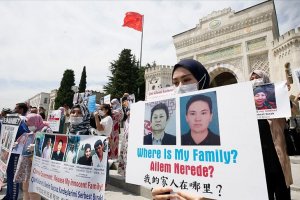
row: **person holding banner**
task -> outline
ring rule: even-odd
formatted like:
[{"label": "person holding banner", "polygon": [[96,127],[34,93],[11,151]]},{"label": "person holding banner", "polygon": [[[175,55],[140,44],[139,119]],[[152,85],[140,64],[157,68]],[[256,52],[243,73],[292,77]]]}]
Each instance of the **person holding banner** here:
[{"label": "person holding banner", "polygon": [[[274,200],[276,196],[276,200],[291,200],[290,186],[293,182],[292,178],[290,160],[286,150],[286,145],[284,135],[284,130],[286,123],[286,118],[279,118],[277,119],[264,119],[258,120],[259,130],[262,148],[263,157],[265,169],[266,179],[269,198],[270,200]],[[262,79],[262,84],[270,83],[270,80],[267,74],[261,70],[254,70],[250,75],[250,80]]]},{"label": "person holding banner", "polygon": [[[183,59],[174,66],[172,73],[172,81],[176,89],[177,93],[185,93],[199,90],[204,89],[208,89],[210,81],[210,77],[207,71],[203,65],[199,62],[195,60],[191,59]],[[193,195],[183,192],[178,192],[174,193],[172,187],[159,187],[152,189],[152,194],[153,200],[165,200],[170,199],[191,200],[203,200],[207,198],[197,197]]]},{"label": "person holding banner", "polygon": [[[30,175],[31,174],[32,162],[32,153],[33,149],[31,149],[31,145],[27,146],[24,146],[23,152],[19,159],[17,169],[14,177],[14,181],[18,183],[23,183],[23,195],[24,199],[36,200],[41,198],[39,194],[35,193],[28,192]],[[27,137],[28,138],[33,134],[34,136],[36,132],[41,131],[44,129],[45,126],[42,118],[39,114],[31,113],[26,116],[26,125],[27,123],[29,130],[30,128],[30,133],[26,133]]]},{"label": "person holding banner", "polygon": [[90,135],[90,114],[87,108],[84,104],[75,104],[72,108],[69,120],[70,124],[69,127],[68,134],[73,135]]}]

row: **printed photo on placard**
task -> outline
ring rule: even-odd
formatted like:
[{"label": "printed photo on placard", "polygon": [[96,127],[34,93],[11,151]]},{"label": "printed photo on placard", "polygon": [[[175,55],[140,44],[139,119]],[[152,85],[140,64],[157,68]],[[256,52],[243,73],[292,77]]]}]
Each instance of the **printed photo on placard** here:
[{"label": "printed photo on placard", "polygon": [[219,128],[218,109],[217,103],[216,92],[207,92],[209,93],[198,94],[190,96],[181,97],[180,102],[181,140],[181,145],[221,145]]},{"label": "printed photo on placard", "polygon": [[34,151],[34,155],[40,157],[42,156],[42,149],[45,135],[42,133],[36,133],[35,141],[35,145],[34,149],[35,149]]},{"label": "printed photo on placard", "polygon": [[159,101],[147,103],[145,109],[144,125],[145,127],[144,131],[143,144],[146,145],[176,145],[176,115],[175,117],[176,104],[175,99],[168,99],[168,100],[157,102]]},{"label": "printed photo on placard", "polygon": [[54,136],[50,135],[46,135],[44,139],[44,142],[42,148],[42,158],[49,159],[49,160],[51,159],[52,149],[55,139],[55,136],[53,135]]},{"label": "printed photo on placard", "polygon": [[53,152],[51,158],[52,160],[63,161],[63,158],[66,150],[67,142],[67,136],[59,136],[57,135],[55,139],[54,147],[53,148]]},{"label": "printed photo on placard", "polygon": [[6,165],[8,164],[8,161],[9,151],[2,148],[1,150],[1,154],[0,158],[2,162]]},{"label": "printed photo on placard", "polygon": [[68,142],[65,156],[64,161],[68,163],[76,163],[78,148],[79,150],[80,138],[79,136],[69,136],[68,138]]},{"label": "printed photo on placard", "polygon": [[109,151],[108,150],[108,143],[107,139],[98,139],[93,145],[94,149],[92,157],[92,166],[96,167],[105,168],[107,164],[107,158],[105,152]]},{"label": "printed photo on placard", "polygon": [[265,84],[267,85],[262,85],[254,87],[253,91],[254,95],[255,105],[257,110],[262,110],[275,109],[277,108],[276,101],[275,87],[274,84]]},{"label": "printed photo on placard", "polygon": [[88,142],[84,143],[81,143],[80,146],[77,157],[77,164],[91,166],[92,164],[92,143]]},{"label": "printed photo on placard", "polygon": [[30,156],[34,154],[29,150],[28,151],[28,146],[29,148],[30,144],[33,144],[35,139],[35,134],[33,133],[29,134],[28,133],[26,141],[24,145],[24,147],[22,153],[23,156]]}]

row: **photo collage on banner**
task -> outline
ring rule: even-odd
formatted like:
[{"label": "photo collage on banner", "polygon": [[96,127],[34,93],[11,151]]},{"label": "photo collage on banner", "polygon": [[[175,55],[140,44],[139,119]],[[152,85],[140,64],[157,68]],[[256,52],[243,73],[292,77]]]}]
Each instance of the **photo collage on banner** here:
[{"label": "photo collage on banner", "polygon": [[[11,117],[7,117],[3,118],[1,130],[0,145],[1,152],[0,153],[0,186],[4,185],[3,184],[4,178],[6,176],[6,172],[11,153],[13,149],[13,145],[16,137],[19,126],[21,122],[21,118],[17,116],[9,116]],[[21,149],[21,148],[22,147],[18,148]]]},{"label": "photo collage on banner", "polygon": [[30,187],[33,191],[38,193],[47,198],[53,199],[57,197],[61,199],[104,199],[104,194],[105,188],[107,160],[108,144],[106,137],[98,136],[71,136],[65,135],[37,133],[35,147],[32,169]]},{"label": "photo collage on banner", "polygon": [[288,91],[287,87],[285,82],[281,82],[279,83],[272,83],[255,86],[254,85],[253,90],[254,100],[257,112],[257,118],[260,119],[281,118],[287,118],[291,116],[290,107],[290,103]]},{"label": "photo collage on banner", "polygon": [[[253,89],[251,81],[237,84],[182,94],[172,95],[172,98],[164,96],[158,99],[132,104],[130,129],[126,175],[126,182],[145,186],[150,188],[171,186],[175,191],[182,191],[194,193],[200,196],[215,199],[267,199],[267,192],[264,168],[255,106],[253,98]],[[249,173],[249,166],[254,173]],[[247,187],[243,186],[247,179]],[[136,165],[136,163],[143,163],[143,165]]]}]

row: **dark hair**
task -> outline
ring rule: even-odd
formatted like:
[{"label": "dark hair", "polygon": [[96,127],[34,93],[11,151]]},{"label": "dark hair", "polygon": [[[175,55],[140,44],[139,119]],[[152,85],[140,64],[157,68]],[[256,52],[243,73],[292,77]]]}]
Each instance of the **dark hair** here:
[{"label": "dark hair", "polygon": [[190,106],[193,102],[199,101],[203,101],[207,103],[209,107],[210,111],[211,114],[212,112],[212,102],[210,97],[203,95],[194,95],[196,96],[192,96],[188,101],[186,105],[186,115],[188,112],[188,110]]},{"label": "dark hair", "polygon": [[267,93],[265,89],[261,87],[256,87],[253,91],[254,95],[258,94],[256,93],[261,93],[261,92],[265,94],[266,96],[267,94]]},{"label": "dark hair", "polygon": [[123,97],[122,97],[121,101],[122,99],[122,104],[125,100],[126,101],[129,99],[125,96]]},{"label": "dark hair", "polygon": [[25,115],[26,114],[28,110],[28,106],[24,103],[17,103],[16,106],[18,106],[19,109],[23,109],[23,113],[21,114]]},{"label": "dark hair", "polygon": [[209,74],[203,65],[199,62],[195,60],[191,59],[184,59],[180,61],[174,66],[172,73],[172,78],[175,71],[178,67],[182,67],[191,72],[191,73],[195,78],[198,82],[200,81],[203,76],[206,76],[206,78],[202,84],[203,84],[203,89],[209,88],[210,78]]},{"label": "dark hair", "polygon": [[161,109],[165,111],[167,117],[167,121],[169,119],[169,115],[168,106],[167,108],[166,104],[162,103],[160,103],[156,105],[151,109],[151,116],[150,120],[152,121],[152,117],[155,110],[157,110]]},{"label": "dark hair", "polygon": [[94,149],[96,149],[99,145],[102,146],[103,144],[103,143],[100,139],[96,141],[94,145]]},{"label": "dark hair", "polygon": [[59,144],[61,142],[63,145],[63,140],[60,139],[58,142]]},{"label": "dark hair", "polygon": [[111,116],[112,115],[111,108],[109,104],[102,104],[103,108],[107,110],[107,112],[108,110],[107,115]]},{"label": "dark hair", "polygon": [[91,150],[91,145],[88,143],[86,143],[84,147],[84,151],[86,151],[89,147]]}]

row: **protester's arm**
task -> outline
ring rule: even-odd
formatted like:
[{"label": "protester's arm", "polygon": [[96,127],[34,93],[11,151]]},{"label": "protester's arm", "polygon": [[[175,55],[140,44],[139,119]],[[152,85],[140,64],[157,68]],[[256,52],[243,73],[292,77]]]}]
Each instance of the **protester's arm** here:
[{"label": "protester's arm", "polygon": [[95,119],[96,127],[98,131],[103,131],[104,129],[103,125],[101,124],[100,123],[99,114],[97,111],[94,113]]},{"label": "protester's arm", "polygon": [[172,188],[168,187],[157,187],[159,188],[155,188],[152,190],[152,194],[153,200],[174,200],[172,199],[181,200],[213,200],[211,199],[200,197],[192,194],[186,193],[188,192],[183,192],[181,191],[173,193],[173,192]]}]

